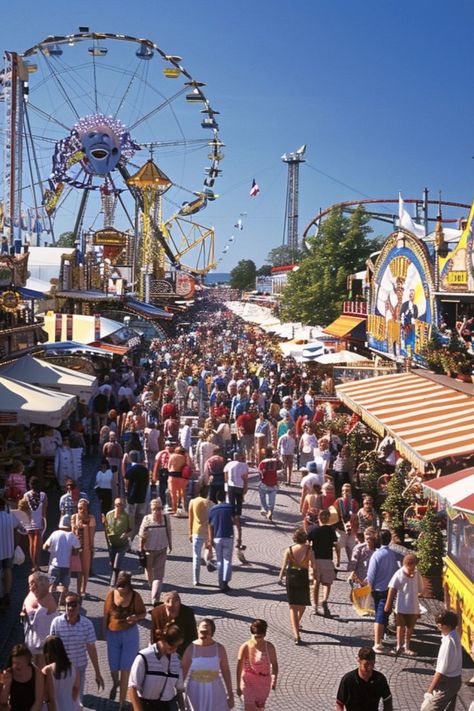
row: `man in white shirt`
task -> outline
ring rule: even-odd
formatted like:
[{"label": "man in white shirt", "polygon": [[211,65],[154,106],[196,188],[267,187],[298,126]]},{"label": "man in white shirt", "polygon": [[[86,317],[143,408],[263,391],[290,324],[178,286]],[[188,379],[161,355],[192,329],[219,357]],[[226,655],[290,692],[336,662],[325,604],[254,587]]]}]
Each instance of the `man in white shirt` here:
[{"label": "man in white shirt", "polygon": [[286,483],[289,487],[291,484],[291,480],[293,469],[293,464],[295,449],[296,448],[295,433],[294,429],[290,428],[287,432],[280,437],[277,444],[277,450],[283,465],[283,469],[285,477]]},{"label": "man in white shirt", "polygon": [[227,463],[224,468],[224,478],[227,488],[228,501],[233,507],[234,522],[238,532],[238,538],[236,546],[240,550],[242,547],[242,539],[241,520],[243,500],[247,492],[248,486],[249,467],[245,460],[244,454],[239,453],[234,454],[234,460]]},{"label": "man in white shirt", "polygon": [[457,696],[462,684],[462,648],[457,629],[459,622],[458,615],[452,611],[445,610],[436,617],[436,623],[442,634],[442,639],[437,659],[436,669],[424,698],[429,702],[423,707],[425,711],[454,711]]},{"label": "man in white shirt", "polygon": [[76,535],[71,532],[69,527],[65,522],[60,522],[58,529],[51,534],[42,547],[50,553],[50,564],[48,573],[51,579],[51,583],[50,592],[55,591],[60,584],[62,588],[61,597],[59,603],[60,605],[68,590],[70,579],[71,555],[80,551],[80,542]]}]

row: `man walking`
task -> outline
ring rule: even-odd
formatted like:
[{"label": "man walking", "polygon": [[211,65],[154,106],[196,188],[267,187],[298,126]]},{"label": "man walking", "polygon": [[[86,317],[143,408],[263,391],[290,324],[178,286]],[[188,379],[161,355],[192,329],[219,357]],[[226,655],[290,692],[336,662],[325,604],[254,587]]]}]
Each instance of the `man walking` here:
[{"label": "man walking", "polygon": [[183,634],[177,625],[171,624],[163,633],[159,634],[157,641],[153,644],[139,651],[131,667],[129,683],[129,695],[134,711],[155,711],[161,709],[184,709],[184,702],[182,695],[184,688],[181,662],[176,650],[183,643]]},{"label": "man walking", "polygon": [[442,635],[441,645],[438,653],[436,669],[425,696],[430,701],[423,707],[425,711],[454,711],[456,704],[456,698],[462,684],[462,649],[457,627],[459,623],[458,615],[452,611],[445,610],[436,617],[436,623]]},{"label": "man walking", "polygon": [[384,711],[392,711],[393,705],[391,692],[386,677],[374,669],[376,654],[370,647],[361,647],[358,653],[357,662],[358,666],[356,670],[347,673],[342,677],[337,694],[336,703],[336,711],[373,711],[378,711],[380,702],[382,698]]},{"label": "man walking", "polygon": [[271,521],[273,520],[273,514],[275,506],[276,496],[278,489],[278,470],[281,465],[277,457],[273,456],[273,448],[268,446],[265,453],[265,457],[260,463],[258,467],[260,474],[259,493],[261,505],[260,513]]},{"label": "man walking", "polygon": [[81,546],[80,542],[76,535],[71,532],[69,524],[63,521],[59,523],[58,529],[51,534],[43,545],[44,550],[50,551],[50,563],[48,572],[51,582],[50,592],[54,592],[59,585],[62,589],[59,605],[61,605],[68,591],[71,574],[71,554],[78,553]]},{"label": "man walking", "polygon": [[241,520],[243,500],[248,488],[248,483],[249,469],[248,465],[244,460],[244,456],[238,451],[234,456],[234,460],[227,463],[224,468],[224,477],[227,488],[228,501],[233,508],[234,522],[236,526],[238,535],[238,540],[236,546],[239,550],[242,546],[242,535]]},{"label": "man walking", "polygon": [[80,606],[78,594],[68,592],[66,596],[66,613],[53,620],[51,627],[51,635],[59,636],[63,643],[70,662],[80,673],[80,698],[82,702],[84,693],[85,675],[88,655],[94,668],[96,681],[99,691],[104,688],[104,681],[100,672],[96,646],[96,636],[92,622],[83,615],[80,615]]},{"label": "man walking", "polygon": [[139,462],[140,455],[139,451],[131,450],[128,455],[131,465],[126,472],[124,480],[127,503],[127,512],[129,516],[131,528],[132,528],[131,541],[138,532],[142,520],[146,512],[146,498],[149,481],[149,475],[147,467]]},{"label": "man walking", "polygon": [[210,551],[215,546],[218,571],[219,588],[226,594],[231,590],[228,584],[232,575],[232,560],[234,536],[233,531],[234,522],[233,515],[233,508],[231,504],[225,502],[225,491],[220,489],[217,493],[217,505],[212,508],[209,513],[209,541]]},{"label": "man walking", "polygon": [[388,623],[389,614],[385,612],[385,608],[390,580],[398,568],[397,558],[394,552],[389,547],[391,540],[391,533],[387,530],[382,530],[380,537],[381,547],[374,553],[370,559],[367,574],[367,580],[372,590],[372,594],[374,601],[375,616],[374,633],[374,643],[373,650],[378,653],[383,652],[383,636]]},{"label": "man walking", "polygon": [[193,555],[193,585],[197,587],[200,583],[200,572],[202,549],[207,542],[208,524],[208,517],[209,509],[212,503],[207,497],[208,489],[207,485],[202,485],[199,495],[190,500],[188,512],[189,519],[189,539],[192,543]]},{"label": "man walking", "polygon": [[12,582],[12,565],[15,547],[14,542],[14,530],[20,526],[18,519],[13,514],[8,511],[5,499],[0,498],[0,568],[3,572],[3,590],[0,599],[0,608],[4,608],[10,606],[10,597]]},{"label": "man walking", "polygon": [[295,432],[293,428],[290,428],[286,433],[279,437],[277,445],[278,453],[283,463],[283,468],[286,484],[290,487],[293,468],[294,455],[296,446],[295,436]]},{"label": "man walking", "polygon": [[325,616],[329,616],[328,601],[332,584],[336,577],[336,573],[333,561],[333,554],[334,548],[338,554],[338,546],[337,537],[332,525],[329,525],[330,517],[330,513],[328,509],[324,509],[319,512],[319,527],[315,527],[308,533],[308,541],[312,546],[316,563],[316,569],[314,585],[314,610],[315,614],[319,614],[319,591],[322,584],[324,589],[323,596],[322,605]]}]

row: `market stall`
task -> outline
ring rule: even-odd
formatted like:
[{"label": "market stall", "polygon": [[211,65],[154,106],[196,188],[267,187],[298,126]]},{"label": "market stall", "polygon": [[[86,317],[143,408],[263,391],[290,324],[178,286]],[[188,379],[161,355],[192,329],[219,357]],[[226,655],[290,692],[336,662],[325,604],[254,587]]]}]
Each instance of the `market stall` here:
[{"label": "market stall", "polygon": [[93,376],[56,365],[27,355],[1,367],[0,375],[43,388],[77,396],[81,402],[87,403],[93,396],[97,388],[97,378]]},{"label": "market stall", "polygon": [[438,502],[440,506],[445,508],[447,513],[447,555],[445,559],[444,584],[446,605],[458,613],[461,621],[462,631],[461,637],[464,648],[469,652],[474,641],[474,468],[469,468],[423,483],[423,490],[427,497]]},{"label": "market stall", "polygon": [[22,425],[28,427],[33,424],[40,424],[58,428],[64,420],[75,410],[77,400],[76,396],[55,392],[22,382],[0,375],[0,424],[5,426]]}]

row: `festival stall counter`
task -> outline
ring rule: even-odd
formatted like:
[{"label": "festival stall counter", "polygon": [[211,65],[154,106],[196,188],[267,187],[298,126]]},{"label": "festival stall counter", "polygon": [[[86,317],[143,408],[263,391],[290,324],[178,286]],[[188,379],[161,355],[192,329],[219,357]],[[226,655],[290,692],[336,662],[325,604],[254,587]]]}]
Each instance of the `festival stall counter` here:
[{"label": "festival stall counter", "polygon": [[457,611],[461,620],[461,639],[464,649],[470,653],[474,640],[474,468],[469,468],[423,483],[424,494],[446,509],[447,517],[447,552],[443,580],[446,606]]}]

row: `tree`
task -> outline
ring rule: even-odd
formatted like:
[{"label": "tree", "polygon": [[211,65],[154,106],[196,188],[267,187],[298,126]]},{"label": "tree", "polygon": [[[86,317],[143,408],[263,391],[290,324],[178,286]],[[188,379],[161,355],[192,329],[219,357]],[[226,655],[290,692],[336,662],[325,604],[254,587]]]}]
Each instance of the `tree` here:
[{"label": "tree", "polygon": [[67,231],[62,233],[56,241],[56,244],[51,246],[66,248],[75,248],[75,239],[74,232],[70,231]]},{"label": "tree", "polygon": [[272,267],[268,264],[263,264],[256,272],[256,276],[270,276]]},{"label": "tree", "polygon": [[298,250],[294,253],[292,249],[287,245],[282,245],[271,250],[267,255],[266,262],[273,266],[279,266],[290,265],[298,262],[302,258],[303,254],[301,250]]},{"label": "tree", "polygon": [[318,236],[309,240],[309,251],[301,261],[298,269],[288,275],[288,284],[283,293],[282,302],[282,318],[292,321],[301,321],[306,324],[314,325],[319,324],[326,325],[340,315],[342,303],[347,297],[346,281],[348,276],[364,268],[366,259],[379,245],[377,241],[372,240],[368,237],[372,230],[367,224],[370,218],[360,205],[350,216],[344,217],[342,210],[333,210],[326,221],[321,225]]},{"label": "tree", "polygon": [[410,463],[403,459],[398,459],[395,470],[387,486],[387,496],[382,506],[382,510],[390,515],[390,527],[393,529],[400,528],[404,529],[404,511],[413,503],[414,497],[410,490],[407,491],[406,477],[411,467]]},{"label": "tree", "polygon": [[255,263],[251,260],[240,260],[237,265],[230,273],[230,284],[232,288],[243,289],[241,290],[255,289],[256,269]]}]

